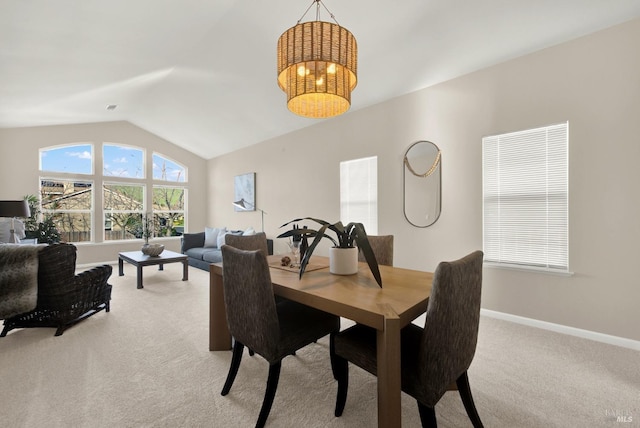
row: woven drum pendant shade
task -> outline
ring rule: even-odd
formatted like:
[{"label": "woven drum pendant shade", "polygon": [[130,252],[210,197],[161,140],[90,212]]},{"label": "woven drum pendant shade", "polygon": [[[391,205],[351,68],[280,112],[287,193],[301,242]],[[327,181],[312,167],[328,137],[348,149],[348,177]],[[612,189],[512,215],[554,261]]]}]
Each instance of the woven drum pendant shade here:
[{"label": "woven drum pendant shade", "polygon": [[326,118],[342,114],[349,109],[351,102],[351,91],[355,88],[357,81],[357,46],[355,38],[348,30],[336,24],[317,20],[300,23],[284,32],[278,40],[277,53],[278,85],[287,95],[287,106],[290,111],[298,115],[310,118]]}]

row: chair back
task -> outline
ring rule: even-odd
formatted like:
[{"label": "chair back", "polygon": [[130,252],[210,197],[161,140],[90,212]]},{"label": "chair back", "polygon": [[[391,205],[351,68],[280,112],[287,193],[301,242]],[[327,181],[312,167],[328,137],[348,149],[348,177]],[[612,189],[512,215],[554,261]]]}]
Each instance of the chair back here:
[{"label": "chair back", "polygon": [[253,235],[237,235],[227,234],[225,237],[225,243],[238,249],[245,250],[259,250],[263,251],[265,255],[268,255],[268,247],[266,235],[264,232],[259,232]]},{"label": "chair back", "polygon": [[425,324],[421,342],[419,358],[420,376],[422,381],[427,405],[434,406],[442,396],[470,366],[474,356],[477,342],[480,312],[483,255],[482,251],[476,251],[461,259],[451,262],[441,262],[436,269],[427,308]]},{"label": "chair back", "polygon": [[[370,244],[377,261],[378,265],[382,265],[393,266],[393,251],[394,235],[369,235],[368,240]],[[360,250],[358,253],[358,260],[361,262],[365,262],[364,254]]]},{"label": "chair back", "polygon": [[230,245],[221,246],[223,265],[223,288],[227,322],[232,336],[241,343],[270,361],[276,356],[279,339],[279,324],[275,301],[266,253],[260,250],[248,251],[238,249]]},{"label": "chair back", "polygon": [[42,246],[38,256],[39,262],[38,273],[39,295],[54,294],[60,294],[66,291],[66,288],[73,287],[71,278],[75,276],[77,253],[77,249],[75,245],[66,243],[55,243]]}]

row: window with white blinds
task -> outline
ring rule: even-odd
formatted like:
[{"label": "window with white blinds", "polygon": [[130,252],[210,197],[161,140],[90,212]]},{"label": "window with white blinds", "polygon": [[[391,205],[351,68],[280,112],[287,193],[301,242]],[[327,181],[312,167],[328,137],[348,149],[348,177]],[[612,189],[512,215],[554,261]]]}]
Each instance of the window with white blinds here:
[{"label": "window with white blinds", "polygon": [[568,122],[555,125],[483,138],[483,228],[485,263],[536,269],[568,273]]},{"label": "window with white blinds", "polygon": [[340,162],[340,218],[344,225],[350,222],[358,222],[363,224],[368,235],[376,235],[378,231],[377,202],[377,156]]}]

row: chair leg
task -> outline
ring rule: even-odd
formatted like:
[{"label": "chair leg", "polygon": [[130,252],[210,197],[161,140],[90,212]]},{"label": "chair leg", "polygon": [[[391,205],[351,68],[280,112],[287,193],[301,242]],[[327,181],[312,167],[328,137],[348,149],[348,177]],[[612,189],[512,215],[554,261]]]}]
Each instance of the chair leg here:
[{"label": "chair leg", "polygon": [[232,359],[227,378],[224,385],[221,395],[225,396],[229,393],[238,371],[242,357],[244,345],[236,340],[234,343]]},{"label": "chair leg", "polygon": [[278,384],[281,368],[281,361],[270,365],[265,395],[256,426],[256,428],[261,428],[265,426],[268,417],[274,400]]},{"label": "chair leg", "polygon": [[471,421],[474,428],[483,428],[483,425],[481,421],[473,400],[471,392],[468,377],[466,370],[456,381],[457,386],[463,403],[466,411]]},{"label": "chair leg", "polygon": [[437,422],[434,408],[427,407],[419,402],[417,402],[422,428],[437,428]]},{"label": "chair leg", "polygon": [[338,381],[338,387],[334,415],[339,418],[342,415],[346,402],[348,387],[348,361],[345,359],[335,354],[334,339],[334,335],[331,333],[330,340],[330,357],[332,370],[334,378]]}]

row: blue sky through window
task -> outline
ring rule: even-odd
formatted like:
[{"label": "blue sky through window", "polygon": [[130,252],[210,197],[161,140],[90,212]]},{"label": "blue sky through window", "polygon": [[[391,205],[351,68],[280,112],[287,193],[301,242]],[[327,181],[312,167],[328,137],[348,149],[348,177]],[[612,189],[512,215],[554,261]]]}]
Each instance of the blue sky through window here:
[{"label": "blue sky through window", "polygon": [[81,144],[77,145],[72,145],[58,148],[44,149],[40,151],[40,160],[41,170],[46,171],[69,173],[88,174],[92,174],[92,159],[93,148],[91,144]]},{"label": "blue sky through window", "polygon": [[139,149],[125,146],[104,144],[103,149],[103,176],[109,176],[120,177],[141,178],[145,178],[143,157],[143,151]]},{"label": "blue sky through window", "polygon": [[[57,172],[76,174],[93,174],[93,144],[74,144],[61,147],[46,148],[40,150],[40,163],[42,171]],[[104,143],[103,148],[103,157],[102,176],[142,179],[145,178],[144,156],[144,150],[128,146]],[[187,181],[186,174],[187,170],[183,165],[157,153],[153,153],[152,159],[153,163],[153,179],[158,180],[183,183]]]},{"label": "blue sky through window", "polygon": [[179,164],[163,156],[153,153],[153,178],[157,180],[184,182],[186,181],[186,169]]}]

